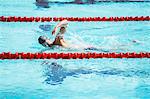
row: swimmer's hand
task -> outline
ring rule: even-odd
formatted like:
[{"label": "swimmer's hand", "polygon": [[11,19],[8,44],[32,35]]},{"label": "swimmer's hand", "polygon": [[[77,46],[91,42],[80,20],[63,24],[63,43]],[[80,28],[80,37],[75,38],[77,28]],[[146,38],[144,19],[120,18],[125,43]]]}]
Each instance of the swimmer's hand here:
[{"label": "swimmer's hand", "polygon": [[57,31],[57,27],[56,26],[52,32],[52,34],[53,36],[56,32]]},{"label": "swimmer's hand", "polygon": [[68,23],[68,21],[66,20],[62,20],[62,21],[58,23],[52,32],[52,35],[54,35],[59,27],[67,27]]},{"label": "swimmer's hand", "polygon": [[54,35],[56,31],[55,28],[52,32],[52,35]]}]

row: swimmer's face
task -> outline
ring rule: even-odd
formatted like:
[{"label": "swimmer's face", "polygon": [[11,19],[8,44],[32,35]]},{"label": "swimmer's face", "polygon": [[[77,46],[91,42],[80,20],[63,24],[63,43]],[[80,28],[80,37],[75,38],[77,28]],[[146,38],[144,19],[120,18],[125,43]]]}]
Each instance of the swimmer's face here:
[{"label": "swimmer's face", "polygon": [[61,27],[60,30],[60,32],[64,34],[66,32],[66,28],[65,27]]}]

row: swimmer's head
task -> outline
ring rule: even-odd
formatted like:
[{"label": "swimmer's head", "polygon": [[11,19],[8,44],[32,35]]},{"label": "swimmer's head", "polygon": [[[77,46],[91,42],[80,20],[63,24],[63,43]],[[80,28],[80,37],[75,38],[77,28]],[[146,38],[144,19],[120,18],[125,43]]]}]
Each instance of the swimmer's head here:
[{"label": "swimmer's head", "polygon": [[40,36],[38,39],[39,43],[42,44],[45,42],[47,38],[43,36]]},{"label": "swimmer's head", "polygon": [[44,36],[40,36],[38,39],[38,41],[42,46],[47,47],[51,47],[51,42],[48,38]]},{"label": "swimmer's head", "polygon": [[66,31],[66,27],[61,27],[60,30],[60,31],[63,35]]}]

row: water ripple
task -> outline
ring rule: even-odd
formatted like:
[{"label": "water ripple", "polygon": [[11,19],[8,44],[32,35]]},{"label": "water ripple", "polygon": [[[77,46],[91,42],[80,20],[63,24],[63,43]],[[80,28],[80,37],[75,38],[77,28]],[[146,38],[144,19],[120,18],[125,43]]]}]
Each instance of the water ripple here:
[{"label": "water ripple", "polygon": [[54,85],[61,84],[64,80],[66,78],[69,76],[76,77],[80,77],[81,73],[82,75],[91,74],[95,74],[99,76],[104,76],[102,75],[109,76],[113,76],[113,75],[125,77],[133,77],[146,78],[150,77],[150,72],[148,72],[144,70],[138,70],[134,69],[126,70],[120,70],[115,68],[107,69],[102,69],[98,70],[88,69],[81,68],[77,69],[67,69],[62,67],[62,65],[55,63],[57,62],[52,62],[51,64],[47,63],[46,62],[46,67],[44,73],[45,78],[46,76],[45,82],[48,84]]}]

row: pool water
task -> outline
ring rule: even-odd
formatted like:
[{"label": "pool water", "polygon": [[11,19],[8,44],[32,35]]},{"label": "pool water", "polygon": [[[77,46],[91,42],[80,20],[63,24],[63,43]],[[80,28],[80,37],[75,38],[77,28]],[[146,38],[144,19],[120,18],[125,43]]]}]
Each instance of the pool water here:
[{"label": "pool water", "polygon": [[[66,60],[60,59],[56,60],[52,59],[48,60],[0,60],[0,99],[149,99],[150,95],[150,60],[146,58],[144,59],[107,59],[75,59]],[[143,22],[70,22],[65,35],[65,40],[71,45],[76,47],[74,48],[68,49],[57,47],[48,50],[39,45],[37,41],[38,37],[42,35],[49,37],[52,41],[56,37],[51,35],[51,31],[58,22],[40,22],[36,23],[14,22],[8,23],[0,22],[0,52],[39,52],[46,50],[45,52],[117,52],[150,52],[150,33],[150,21],[145,21]],[[70,4],[50,4],[50,8],[45,8],[37,7],[34,0],[10,0],[8,1],[0,0],[2,2],[0,5],[0,16],[28,16],[26,17],[35,16],[66,17],[79,17],[112,16],[149,16],[150,10],[150,3],[146,2],[136,3],[132,2],[132,3],[127,2],[117,3],[110,2],[108,3],[99,3],[91,5],[89,4],[82,5]],[[82,47],[93,46],[101,50],[83,50]]]}]

